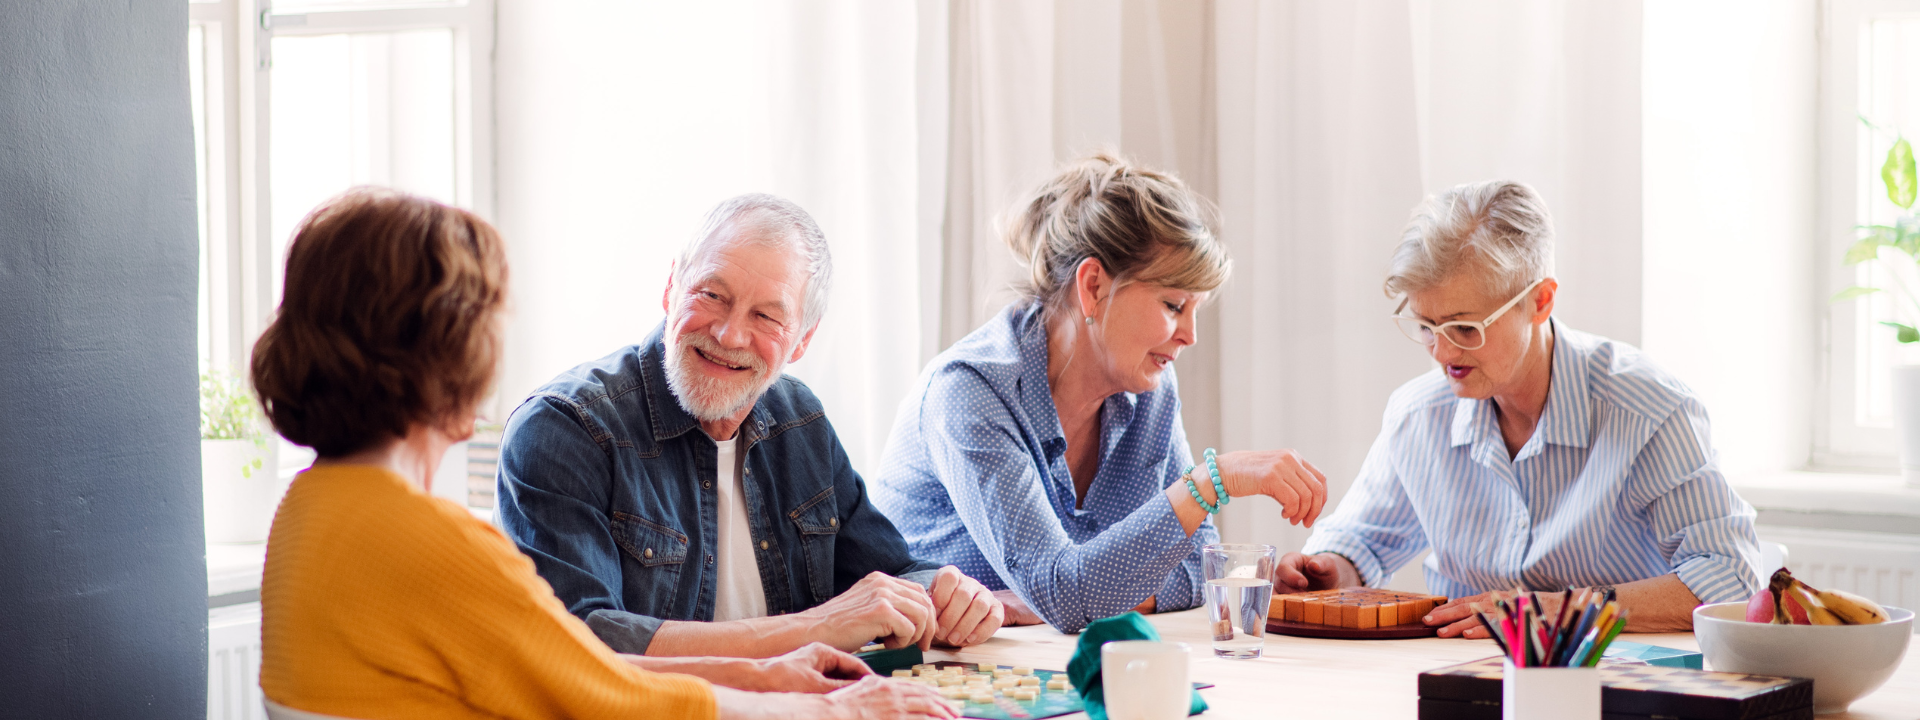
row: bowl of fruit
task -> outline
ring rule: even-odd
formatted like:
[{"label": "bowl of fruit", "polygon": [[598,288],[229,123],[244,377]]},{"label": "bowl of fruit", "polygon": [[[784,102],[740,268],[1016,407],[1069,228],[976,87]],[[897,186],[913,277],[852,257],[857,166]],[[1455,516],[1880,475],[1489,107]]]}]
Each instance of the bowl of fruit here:
[{"label": "bowl of fruit", "polygon": [[1880,687],[1901,663],[1913,631],[1914,612],[1904,609],[1883,607],[1869,599],[1845,591],[1820,591],[1796,579],[1782,567],[1750,601],[1703,605],[1694,610],[1694,630],[1710,670],[1812,678],[1816,714],[1844,712],[1851,703]]}]

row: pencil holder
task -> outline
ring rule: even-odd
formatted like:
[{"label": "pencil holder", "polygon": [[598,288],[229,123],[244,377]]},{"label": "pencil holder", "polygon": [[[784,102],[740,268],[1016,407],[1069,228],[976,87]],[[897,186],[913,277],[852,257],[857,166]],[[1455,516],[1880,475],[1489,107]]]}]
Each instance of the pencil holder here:
[{"label": "pencil holder", "polygon": [[1510,662],[1506,662],[1503,673],[1502,720],[1598,720],[1601,716],[1601,691],[1599,669],[1592,667],[1543,667],[1517,668]]}]

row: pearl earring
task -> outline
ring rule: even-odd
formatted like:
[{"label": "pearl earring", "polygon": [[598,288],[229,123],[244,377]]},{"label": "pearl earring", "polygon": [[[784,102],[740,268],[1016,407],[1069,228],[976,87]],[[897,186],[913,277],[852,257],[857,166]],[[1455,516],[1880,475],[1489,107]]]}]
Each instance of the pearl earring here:
[{"label": "pearl earring", "polygon": [[1086,325],[1091,326],[1095,320],[1091,316],[1087,316],[1084,320]]}]

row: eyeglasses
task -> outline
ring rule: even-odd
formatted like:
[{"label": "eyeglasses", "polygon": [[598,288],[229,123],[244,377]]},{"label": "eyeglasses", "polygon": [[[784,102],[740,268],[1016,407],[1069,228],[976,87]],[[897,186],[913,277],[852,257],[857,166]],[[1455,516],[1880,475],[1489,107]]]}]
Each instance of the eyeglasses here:
[{"label": "eyeglasses", "polygon": [[1485,329],[1496,321],[1546,279],[1542,278],[1532,283],[1485,319],[1480,321],[1451,321],[1435,325],[1429,324],[1417,318],[1401,315],[1410,299],[1404,297],[1391,318],[1403,334],[1415,342],[1428,346],[1434,345],[1436,335],[1444,337],[1452,344],[1463,350],[1473,350],[1481,348],[1485,344],[1486,336]]}]

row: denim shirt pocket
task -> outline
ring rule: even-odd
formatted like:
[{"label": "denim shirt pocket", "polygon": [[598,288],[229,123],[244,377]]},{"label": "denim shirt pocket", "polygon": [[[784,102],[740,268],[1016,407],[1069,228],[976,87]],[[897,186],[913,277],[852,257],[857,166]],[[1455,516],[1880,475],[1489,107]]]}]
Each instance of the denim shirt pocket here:
[{"label": "denim shirt pocket", "polygon": [[837,506],[833,499],[834,488],[829,486],[788,513],[800,536],[807,571],[809,588],[815,603],[822,603],[834,597],[834,545],[839,529]]},{"label": "denim shirt pocket", "polygon": [[[623,567],[623,590],[629,611],[647,615],[664,616],[671,606],[677,590],[678,578],[687,555],[688,541],[685,535],[666,525],[650,521],[635,515],[617,511],[612,514],[611,528],[614,540],[624,552]],[[633,607],[635,599],[643,601],[645,607]]]}]

